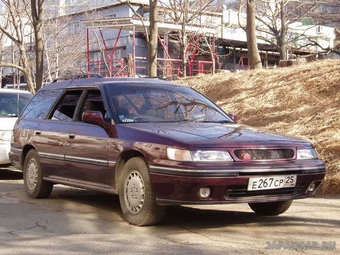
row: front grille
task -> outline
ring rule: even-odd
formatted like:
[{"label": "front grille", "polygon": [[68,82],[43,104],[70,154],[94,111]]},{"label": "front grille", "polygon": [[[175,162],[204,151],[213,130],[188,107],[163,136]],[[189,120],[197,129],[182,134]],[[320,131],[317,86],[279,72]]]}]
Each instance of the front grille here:
[{"label": "front grille", "polygon": [[260,196],[291,195],[296,195],[300,194],[303,190],[305,186],[305,184],[300,184],[292,188],[285,188],[277,189],[265,190],[251,191],[247,191],[247,186],[228,186],[225,190],[224,196],[227,198],[231,198],[252,197]]},{"label": "front grille", "polygon": [[294,155],[294,150],[290,149],[241,149],[239,150],[234,150],[234,153],[236,157],[240,160],[269,160],[288,159],[293,159]]}]

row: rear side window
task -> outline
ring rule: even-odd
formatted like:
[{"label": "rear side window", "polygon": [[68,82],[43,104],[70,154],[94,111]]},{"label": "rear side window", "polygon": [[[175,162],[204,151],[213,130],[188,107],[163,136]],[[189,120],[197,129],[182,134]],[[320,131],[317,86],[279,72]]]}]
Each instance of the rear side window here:
[{"label": "rear side window", "polygon": [[37,92],[25,109],[22,115],[22,117],[26,118],[37,119],[45,119],[51,107],[63,91],[63,89],[59,89],[55,90],[41,90]]},{"label": "rear side window", "polygon": [[76,107],[79,100],[83,91],[84,90],[70,90],[72,91],[67,91],[65,94],[57,104],[51,118],[52,120],[67,121],[72,121],[76,112]]}]

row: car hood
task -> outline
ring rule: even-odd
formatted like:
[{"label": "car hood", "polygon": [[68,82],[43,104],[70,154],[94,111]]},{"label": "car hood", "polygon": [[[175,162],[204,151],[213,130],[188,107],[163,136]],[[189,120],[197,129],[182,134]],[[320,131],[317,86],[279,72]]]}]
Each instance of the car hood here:
[{"label": "car hood", "polygon": [[[292,145],[292,143],[308,143],[297,138],[253,128],[249,126],[231,123],[226,124],[212,123],[151,123],[134,123],[126,125],[127,128],[133,130],[134,136],[138,136],[142,142],[150,142],[149,139],[155,142],[159,139],[159,144],[164,142],[170,145],[172,140],[176,144],[181,144],[187,146],[199,146],[201,147],[222,146],[227,143],[229,146],[233,145],[238,146],[242,144],[247,145],[261,144],[266,145],[270,144],[275,146],[280,145]],[[168,141],[160,141],[165,138]]]},{"label": "car hood", "polygon": [[17,117],[1,117],[0,120],[1,121],[0,130],[6,131],[10,131],[14,129],[13,128],[17,119]]}]

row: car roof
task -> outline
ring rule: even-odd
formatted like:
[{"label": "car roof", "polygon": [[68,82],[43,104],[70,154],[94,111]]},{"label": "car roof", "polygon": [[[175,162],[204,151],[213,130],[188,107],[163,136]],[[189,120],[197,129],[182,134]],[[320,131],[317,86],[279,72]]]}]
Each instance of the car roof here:
[{"label": "car roof", "polygon": [[31,92],[24,90],[16,89],[2,88],[1,90],[0,88],[0,93],[13,93],[11,94],[16,93],[31,94]]},{"label": "car roof", "polygon": [[107,84],[139,84],[145,84],[157,86],[158,85],[162,86],[167,85],[173,85],[182,86],[163,79],[153,78],[146,78],[124,77],[101,77],[97,76],[99,77],[82,78],[67,80],[56,80],[53,82],[46,85],[45,87],[41,88],[41,90],[46,90],[62,88],[66,88],[87,87],[98,87]]}]

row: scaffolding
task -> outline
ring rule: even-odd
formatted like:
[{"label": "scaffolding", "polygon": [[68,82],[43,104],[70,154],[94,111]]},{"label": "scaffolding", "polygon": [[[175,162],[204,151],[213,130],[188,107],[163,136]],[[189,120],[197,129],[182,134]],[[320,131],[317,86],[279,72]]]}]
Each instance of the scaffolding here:
[{"label": "scaffolding", "polygon": [[[141,22],[140,20],[132,18],[121,18],[119,19],[109,19],[92,21],[87,23],[87,53],[87,69],[88,73],[96,72],[108,77],[124,76],[147,75],[148,64],[148,60],[147,56],[138,56],[136,49],[136,35],[145,33],[145,26],[149,25]],[[169,40],[168,33],[180,29],[170,24],[160,23],[159,27],[158,44],[162,51],[158,51],[158,55],[163,55],[157,57],[157,68],[159,76],[167,77],[174,76],[181,76],[182,60],[178,58],[172,58],[169,49]],[[186,64],[186,71],[188,76],[191,76],[204,73],[211,73],[214,61],[196,59],[200,41],[202,34],[196,33],[190,36],[186,54],[190,53],[190,58]],[[115,57],[117,52],[118,45],[121,47],[131,49],[123,56]],[[108,37],[104,35],[103,30],[115,30],[115,36]],[[213,58],[216,58],[215,38],[214,36],[212,42],[213,54]],[[125,45],[122,44],[122,33],[124,30],[127,37]],[[101,57],[96,59],[92,56],[94,51],[101,53]],[[110,46],[107,41],[112,41]],[[213,32],[207,30],[206,32]]]}]

